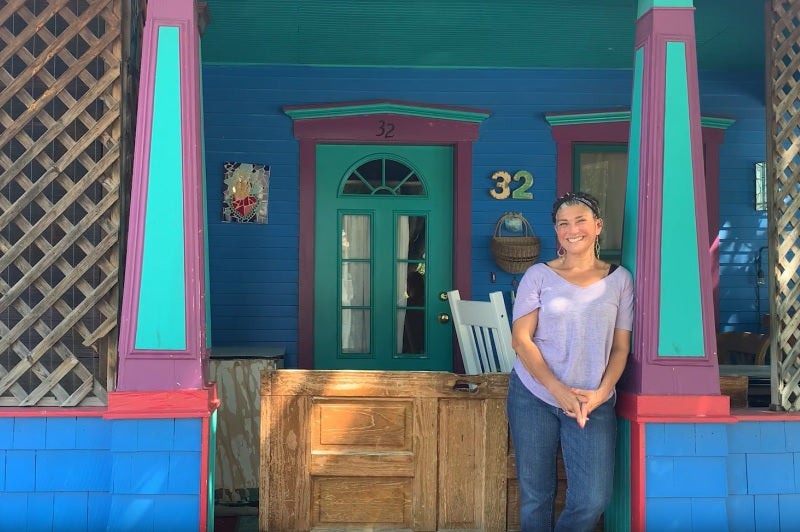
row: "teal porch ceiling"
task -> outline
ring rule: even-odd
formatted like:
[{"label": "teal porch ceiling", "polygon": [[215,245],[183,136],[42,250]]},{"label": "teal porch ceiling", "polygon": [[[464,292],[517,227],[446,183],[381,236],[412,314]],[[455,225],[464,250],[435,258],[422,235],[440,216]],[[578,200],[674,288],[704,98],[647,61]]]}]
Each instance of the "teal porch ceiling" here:
[{"label": "teal porch ceiling", "polygon": [[[632,62],[637,0],[219,0],[207,0],[211,21],[201,42],[204,63],[357,66],[517,68],[631,68]],[[699,68],[706,70],[742,70],[764,73],[764,0],[695,0],[695,19]]]}]

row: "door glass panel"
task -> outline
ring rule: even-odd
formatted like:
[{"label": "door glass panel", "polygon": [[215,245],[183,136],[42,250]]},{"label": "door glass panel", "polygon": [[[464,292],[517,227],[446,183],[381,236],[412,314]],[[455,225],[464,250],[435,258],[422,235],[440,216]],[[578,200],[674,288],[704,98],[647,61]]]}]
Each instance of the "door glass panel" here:
[{"label": "door glass panel", "polygon": [[397,258],[401,260],[424,260],[426,249],[426,216],[400,216],[398,219],[398,247],[397,245],[398,253]]},{"label": "door glass panel", "polygon": [[370,350],[370,311],[366,309],[342,309],[342,341],[341,352],[351,354],[367,354]]},{"label": "door glass panel", "polygon": [[423,354],[425,349],[426,283],[425,279],[426,263],[424,262],[426,254],[425,246],[426,238],[426,217],[402,215],[397,217],[397,266],[396,270],[397,302],[397,354]]},{"label": "door glass panel", "polygon": [[398,280],[402,282],[404,275],[405,277],[404,297],[405,301],[399,301],[397,306],[418,307],[425,307],[425,288],[424,263],[400,263],[398,266]]},{"label": "door glass panel", "polygon": [[402,337],[402,346],[399,354],[423,354],[425,351],[425,335],[424,331],[425,323],[425,311],[422,309],[398,309],[398,323],[402,320],[403,324]]},{"label": "door glass panel", "polygon": [[613,262],[619,262],[622,244],[622,231],[627,175],[627,152],[625,146],[587,146],[576,146],[576,189],[590,194],[597,198],[604,221],[600,242],[602,258]]},{"label": "door glass panel", "polygon": [[371,251],[370,246],[370,217],[365,215],[344,215],[342,221],[342,245],[341,254],[342,260],[353,259],[369,259]]},{"label": "door glass panel", "polygon": [[342,264],[342,304],[344,307],[351,306],[369,306],[370,302],[370,277],[369,272],[370,264],[365,262],[354,262],[350,261]]},{"label": "door glass panel", "polygon": [[366,215],[342,215],[340,276],[341,282],[341,304],[340,308],[341,326],[341,352],[346,353],[369,353],[371,332],[370,312],[372,292],[371,287],[372,260],[371,253],[371,218]]},{"label": "door glass panel", "polygon": [[388,159],[385,162],[385,177],[386,185],[398,195],[420,195],[424,192],[422,189],[422,183],[413,170],[404,164],[394,160]]}]

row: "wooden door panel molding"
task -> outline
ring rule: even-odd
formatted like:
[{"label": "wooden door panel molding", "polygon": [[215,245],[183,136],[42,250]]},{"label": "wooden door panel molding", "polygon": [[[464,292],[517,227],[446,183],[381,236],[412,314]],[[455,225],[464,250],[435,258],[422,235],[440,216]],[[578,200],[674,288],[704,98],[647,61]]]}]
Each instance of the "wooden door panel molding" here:
[{"label": "wooden door panel molding", "polygon": [[455,529],[503,530],[516,519],[517,505],[508,503],[509,480],[508,431],[505,413],[507,374],[468,377],[475,390],[454,386],[464,377],[443,372],[324,371],[281,370],[262,373],[262,459],[259,528],[271,530],[299,530],[360,527],[424,530]]},{"label": "wooden door panel molding", "polygon": [[[303,213],[299,220],[299,278],[298,325],[298,367],[303,368],[314,368],[313,346],[314,285],[306,280],[314,278],[314,254],[316,179],[316,150],[319,143],[332,141],[357,144],[378,144],[451,145],[454,149],[453,223],[454,227],[453,288],[459,289],[465,298],[471,297],[471,218],[472,144],[478,137],[480,123],[490,115],[488,111],[437,105],[428,105],[385,100],[284,107],[284,111],[293,121],[293,133],[299,141],[299,212]],[[461,362],[454,356],[455,367],[460,367]],[[393,128],[390,134],[386,132],[389,123]]]}]

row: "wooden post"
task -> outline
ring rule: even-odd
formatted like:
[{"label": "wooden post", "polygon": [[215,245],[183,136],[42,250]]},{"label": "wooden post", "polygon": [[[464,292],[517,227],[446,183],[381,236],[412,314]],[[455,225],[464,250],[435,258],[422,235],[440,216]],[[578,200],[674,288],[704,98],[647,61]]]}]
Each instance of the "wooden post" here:
[{"label": "wooden post", "polygon": [[705,187],[693,10],[692,0],[641,0],[636,28],[634,83],[629,149],[629,164],[624,227],[623,262],[635,275],[636,307],[631,358],[621,387],[631,392],[654,395],[720,395],[719,378],[715,353],[715,331]]},{"label": "wooden post", "polygon": [[198,17],[194,0],[149,1],[143,39],[141,72],[125,280],[120,325],[118,391],[168,390],[202,388],[207,381],[208,369],[205,334],[206,315],[205,294],[203,183],[201,155],[199,44]]}]

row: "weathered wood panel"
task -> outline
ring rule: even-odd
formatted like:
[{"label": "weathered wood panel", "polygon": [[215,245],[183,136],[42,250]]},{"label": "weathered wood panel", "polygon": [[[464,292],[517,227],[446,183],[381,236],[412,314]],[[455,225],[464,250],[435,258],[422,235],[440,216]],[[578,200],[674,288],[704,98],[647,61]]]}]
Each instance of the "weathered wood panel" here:
[{"label": "weathered wood panel", "polygon": [[507,375],[462,376],[433,372],[328,371],[287,370],[266,372],[262,376],[262,461],[259,527],[264,530],[390,529],[395,530],[507,530],[507,512],[516,513],[516,507],[507,503],[508,480],[514,464],[509,458],[508,431],[505,413]]},{"label": "weathered wood panel", "polygon": [[220,401],[217,420],[217,438],[214,493],[216,503],[235,504],[255,503],[258,499],[259,474],[260,402],[259,395],[261,371],[280,368],[275,359],[225,358],[219,359],[210,360],[210,380],[216,382]]},{"label": "weathered wood panel", "polygon": [[[323,371],[280,370],[261,373],[261,455],[259,525],[261,530],[289,531],[400,530],[467,530],[494,531],[519,530],[519,494],[506,414],[507,374],[465,376],[438,372]],[[560,454],[556,465],[559,484],[554,510],[558,516],[565,502],[566,476]],[[594,530],[603,530],[602,520]]]}]

